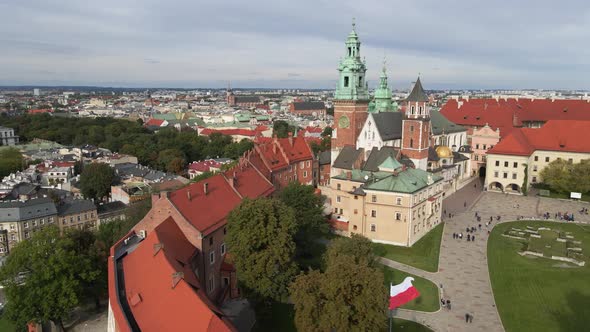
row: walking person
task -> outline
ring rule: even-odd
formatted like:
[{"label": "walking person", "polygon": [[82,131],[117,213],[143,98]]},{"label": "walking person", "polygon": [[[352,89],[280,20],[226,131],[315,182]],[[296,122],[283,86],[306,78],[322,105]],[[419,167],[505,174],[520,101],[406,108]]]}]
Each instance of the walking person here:
[{"label": "walking person", "polygon": [[469,314],[469,323],[472,323],[473,322],[473,318],[474,318],[473,314]]},{"label": "walking person", "polygon": [[469,313],[465,313],[465,322],[468,323],[469,321],[470,316]]},{"label": "walking person", "polygon": [[475,239],[475,235],[472,235],[471,239],[472,243]]},{"label": "walking person", "polygon": [[451,310],[451,302],[450,300],[446,300],[446,306],[448,310]]}]

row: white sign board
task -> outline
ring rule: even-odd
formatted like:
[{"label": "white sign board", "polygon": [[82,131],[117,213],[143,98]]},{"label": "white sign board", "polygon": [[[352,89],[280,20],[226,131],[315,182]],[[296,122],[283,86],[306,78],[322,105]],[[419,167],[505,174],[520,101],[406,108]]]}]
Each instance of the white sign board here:
[{"label": "white sign board", "polygon": [[570,194],[570,198],[575,199],[581,199],[582,194],[580,193],[575,192],[571,192]]}]

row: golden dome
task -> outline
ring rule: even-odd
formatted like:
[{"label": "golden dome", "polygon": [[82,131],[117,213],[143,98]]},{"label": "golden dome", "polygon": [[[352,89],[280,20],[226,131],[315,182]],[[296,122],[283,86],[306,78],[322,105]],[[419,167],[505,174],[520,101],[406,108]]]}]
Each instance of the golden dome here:
[{"label": "golden dome", "polygon": [[438,146],[435,150],[439,158],[450,158],[454,155],[453,154],[450,148],[446,146],[441,146]]}]

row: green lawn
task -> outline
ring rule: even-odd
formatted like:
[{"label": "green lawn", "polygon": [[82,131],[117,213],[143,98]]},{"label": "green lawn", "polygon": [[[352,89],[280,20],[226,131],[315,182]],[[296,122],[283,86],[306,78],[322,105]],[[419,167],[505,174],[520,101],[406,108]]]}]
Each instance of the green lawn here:
[{"label": "green lawn", "polygon": [[376,243],[373,244],[376,255],[387,258],[430,272],[438,272],[438,264],[441,238],[443,233],[444,222],[438,225],[410,248]]},{"label": "green lawn", "polygon": [[[588,258],[590,251],[590,229],[578,225],[547,222],[520,221],[500,224],[495,227],[488,243],[488,261],[491,281],[496,302],[505,330],[509,332],[546,331],[585,331],[590,325],[590,262]],[[512,227],[524,229],[527,225],[534,227],[547,227],[558,230],[571,232],[576,240],[582,241],[581,245],[587,263],[585,267],[563,267],[565,263],[543,258],[534,258],[517,254],[523,247],[523,243],[516,239],[510,239],[500,235]]]},{"label": "green lawn", "polygon": [[388,293],[390,283],[399,284],[408,276],[414,277],[413,285],[417,288],[420,293],[420,296],[412,301],[401,307],[402,308],[406,309],[430,312],[436,311],[440,308],[439,303],[440,299],[438,289],[435,284],[428,280],[417,276],[385,266],[382,266],[382,270],[384,274],[385,284]]},{"label": "green lawn", "polygon": [[[432,332],[432,330],[427,327],[415,322],[401,319],[394,318],[392,327],[391,331],[394,332]],[[382,331],[384,332],[389,331],[388,327]]]},{"label": "green lawn", "polygon": [[[562,193],[551,191],[550,192],[550,198],[567,199],[571,199],[570,197],[570,193]],[[582,196],[581,200],[583,201],[590,202],[590,193],[586,193],[588,194],[582,194]]]}]

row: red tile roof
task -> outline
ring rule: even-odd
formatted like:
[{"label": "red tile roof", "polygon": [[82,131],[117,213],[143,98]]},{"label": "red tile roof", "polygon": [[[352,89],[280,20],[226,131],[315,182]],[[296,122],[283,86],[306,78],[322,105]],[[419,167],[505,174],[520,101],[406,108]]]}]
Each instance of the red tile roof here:
[{"label": "red tile roof", "polygon": [[299,137],[263,139],[257,139],[255,142],[255,156],[252,156],[254,165],[258,167],[267,177],[269,172],[279,170],[289,166],[291,164],[301,161],[313,159],[313,153],[305,137],[297,136]]},{"label": "red tile roof", "polygon": [[236,135],[254,137],[260,134],[256,130],[244,129],[214,129],[206,128],[201,131],[200,135],[207,136],[208,136],[214,133],[222,133],[220,134],[231,136]]},{"label": "red tile roof", "polygon": [[152,118],[148,120],[145,125],[148,126],[154,126],[161,127],[164,122],[164,120],[160,119],[156,119]]},{"label": "red tile roof", "polygon": [[[192,331],[234,331],[235,329],[231,324],[219,316],[219,310],[208,299],[201,288],[195,274],[191,270],[191,257],[196,251],[179,228],[174,220],[170,217],[163,222],[147,235],[145,239],[138,244],[137,248],[123,258],[123,268],[125,281],[125,292],[132,314],[142,331],[179,331],[186,330],[189,326]],[[174,279],[174,273],[183,273],[182,278]]]},{"label": "red tile roof", "polygon": [[590,121],[558,120],[550,120],[540,128],[515,128],[508,136],[503,139],[490,150],[489,149],[488,154],[503,154],[529,156],[536,150],[586,153],[590,153],[590,141],[586,136],[590,129]]},{"label": "red tile roof", "polygon": [[[226,218],[230,211],[238,205],[243,197],[253,198],[270,195],[274,189],[273,185],[260,173],[247,163],[243,162],[224,174],[219,174],[192,184],[170,193],[170,200],[184,217],[201,233],[208,234],[226,223]],[[231,179],[235,177],[234,186],[230,185]],[[205,183],[207,187],[207,193],[205,193]]]},{"label": "red tile roof", "polygon": [[36,114],[47,113],[51,113],[54,112],[50,109],[32,109],[27,111],[28,114]]},{"label": "red tile roof", "polygon": [[192,162],[189,166],[189,172],[190,170],[202,172],[206,172],[210,171],[211,167],[216,168],[220,168],[222,164],[222,163],[216,161],[212,159],[208,159],[210,160],[205,160],[196,162]]},{"label": "red tile roof", "polygon": [[451,121],[460,125],[481,127],[487,124],[495,130],[499,127],[501,138],[505,137],[511,132],[513,128],[522,126],[522,122],[545,122],[551,120],[583,120],[590,121],[590,102],[583,100],[563,100],[510,98],[506,99],[483,98],[479,99],[459,100],[451,99],[441,108],[441,113]]}]

